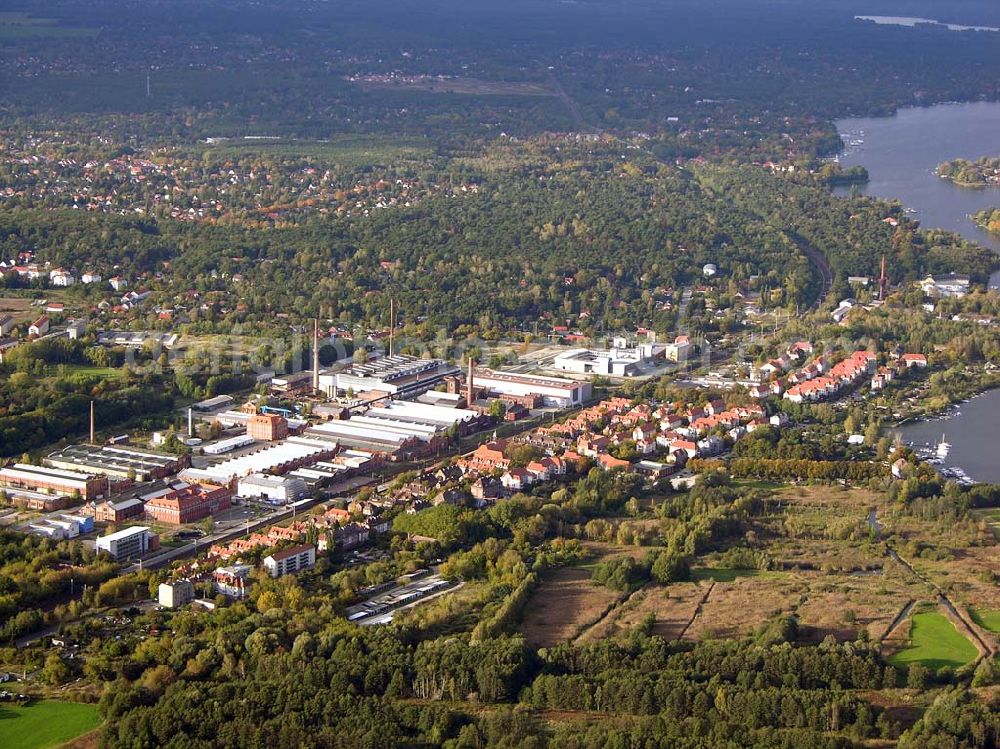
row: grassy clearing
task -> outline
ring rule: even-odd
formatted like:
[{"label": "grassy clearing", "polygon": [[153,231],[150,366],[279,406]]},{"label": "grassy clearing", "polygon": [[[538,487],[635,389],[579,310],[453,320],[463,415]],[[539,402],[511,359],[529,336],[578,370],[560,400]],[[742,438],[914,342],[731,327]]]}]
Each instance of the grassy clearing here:
[{"label": "grassy clearing", "polygon": [[0,745],[6,749],[46,749],[59,746],[68,741],[93,730],[100,724],[95,705],[54,701],[42,701],[27,707],[0,707]]},{"label": "grassy clearing", "polygon": [[86,36],[96,36],[99,30],[95,28],[67,27],[58,25],[57,19],[34,17],[22,12],[1,12],[0,17],[0,40],[10,40],[61,37]]},{"label": "grassy clearing", "polygon": [[[118,368],[70,364],[66,365],[61,365],[66,376],[85,378],[98,377],[102,379],[118,378],[122,376],[122,370]],[[50,366],[47,373],[51,376],[59,375],[60,371],[59,366]]]},{"label": "grassy clearing", "polygon": [[760,571],[753,569],[708,568],[696,568],[691,571],[691,576],[692,580],[697,581],[709,580],[717,582],[731,582],[743,577],[756,577],[760,575]]},{"label": "grassy clearing", "polygon": [[934,670],[946,666],[957,668],[974,660],[978,654],[971,642],[958,632],[950,620],[942,614],[935,612],[921,612],[912,615],[909,645],[890,657],[890,663],[897,666],[907,666],[918,663]]},{"label": "grassy clearing", "polygon": [[337,164],[348,168],[376,164],[386,164],[425,157],[433,151],[427,142],[418,138],[395,138],[361,135],[343,135],[324,141],[314,141],[290,139],[260,140],[246,140],[234,139],[222,141],[206,150],[216,158],[256,155],[308,158]]},{"label": "grassy clearing", "polygon": [[592,542],[583,545],[593,556],[583,564],[546,571],[525,609],[521,630],[528,642],[540,647],[549,647],[571,640],[599,620],[610,607],[622,598],[622,594],[596,584],[590,578],[596,564],[615,557],[628,556],[639,558],[648,552],[649,548],[622,546]]},{"label": "grassy clearing", "polygon": [[991,610],[981,611],[970,608],[970,612],[975,623],[981,627],[995,633],[1000,634],[1000,610]]}]

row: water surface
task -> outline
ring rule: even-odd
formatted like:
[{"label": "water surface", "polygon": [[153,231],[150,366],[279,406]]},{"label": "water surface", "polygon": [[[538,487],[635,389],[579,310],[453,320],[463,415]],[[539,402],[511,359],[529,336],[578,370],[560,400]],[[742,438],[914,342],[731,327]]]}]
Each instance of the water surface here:
[{"label": "water surface", "polygon": [[[971,219],[971,214],[986,208],[1000,207],[1000,188],[991,187],[979,189],[960,187],[937,176],[934,171],[940,163],[958,158],[975,159],[985,156],[1000,156],[1000,102],[977,102],[902,109],[893,117],[853,118],[837,121],[836,126],[847,147],[837,158],[844,167],[861,165],[869,170],[870,182],[859,189],[862,193],[886,199],[899,199],[920,221],[922,226],[948,229],[1000,253],[1000,237],[981,230]],[[991,278],[991,286],[1000,288],[1000,272]],[[837,194],[849,194],[851,188],[837,188]]]},{"label": "water surface", "polygon": [[943,28],[952,31],[971,31],[994,32],[1000,31],[1000,29],[993,27],[955,24],[951,23],[945,23],[932,19],[915,17],[868,15],[857,15],[854,20],[870,21],[880,25],[891,25],[909,27],[915,27],[919,25],[929,25]]},{"label": "water surface", "polygon": [[916,447],[937,444],[943,438],[952,446],[943,465],[962,468],[971,478],[981,482],[1000,483],[1000,444],[997,440],[996,416],[1000,411],[1000,388],[975,397],[948,410],[940,419],[907,424],[897,430],[902,436],[903,441]]}]

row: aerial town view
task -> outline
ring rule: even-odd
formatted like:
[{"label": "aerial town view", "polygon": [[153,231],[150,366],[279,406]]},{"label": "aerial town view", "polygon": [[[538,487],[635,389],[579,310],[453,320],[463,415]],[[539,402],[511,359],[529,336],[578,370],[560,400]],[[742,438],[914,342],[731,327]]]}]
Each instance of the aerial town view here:
[{"label": "aerial town view", "polygon": [[0,23],[0,749],[1000,749],[1000,5],[992,0],[312,0],[4,0]]}]

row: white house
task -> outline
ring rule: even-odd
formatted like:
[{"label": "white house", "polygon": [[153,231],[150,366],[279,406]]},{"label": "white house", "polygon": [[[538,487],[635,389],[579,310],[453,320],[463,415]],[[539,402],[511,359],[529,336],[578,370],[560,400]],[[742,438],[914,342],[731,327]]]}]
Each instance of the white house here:
[{"label": "white house", "polygon": [[50,282],[52,286],[61,287],[66,287],[71,286],[76,283],[76,278],[68,271],[62,268],[58,268],[51,271],[49,275]]},{"label": "white house", "polygon": [[276,552],[263,560],[264,566],[271,578],[277,578],[314,566],[316,559],[316,547],[311,544],[304,544]]},{"label": "white house", "polygon": [[28,331],[29,335],[40,336],[45,335],[49,330],[49,320],[48,316],[43,315],[32,323],[29,327]]}]

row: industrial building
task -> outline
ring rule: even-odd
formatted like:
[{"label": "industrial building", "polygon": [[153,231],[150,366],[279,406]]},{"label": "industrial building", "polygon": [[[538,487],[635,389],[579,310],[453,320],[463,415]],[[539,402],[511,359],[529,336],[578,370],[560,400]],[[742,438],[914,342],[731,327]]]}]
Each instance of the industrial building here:
[{"label": "industrial building", "polygon": [[249,446],[255,443],[255,439],[246,435],[241,435],[231,438],[222,440],[206,445],[202,448],[205,455],[221,455],[234,450]]},{"label": "industrial building", "polygon": [[352,415],[350,419],[325,422],[306,430],[306,436],[333,441],[342,446],[357,450],[388,455],[394,459],[404,459],[431,454],[447,444],[450,430],[457,430],[460,434],[472,429],[478,422],[478,415],[472,411],[413,402],[394,401],[370,409],[362,415]]},{"label": "industrial building", "polygon": [[136,349],[142,349],[149,341],[154,345],[158,345],[168,349],[176,345],[179,339],[179,334],[153,331],[103,331],[98,334],[97,339],[98,343],[105,346],[119,346]]},{"label": "industrial building", "polygon": [[[211,420],[218,423],[225,428],[240,427],[249,429],[249,424],[254,415],[243,410],[226,410],[213,416]],[[299,418],[284,416],[288,432],[298,432],[308,424],[307,420]]]},{"label": "industrial building", "polygon": [[421,359],[407,355],[385,356],[363,364],[354,364],[339,372],[319,374],[319,388],[330,398],[347,392],[360,393],[376,393],[403,398],[415,397],[431,389],[445,377],[460,372],[457,368],[439,359]]},{"label": "industrial building", "polygon": [[208,413],[222,408],[231,406],[234,402],[234,398],[229,395],[220,395],[192,404],[191,409],[201,413]]},{"label": "industrial building", "polygon": [[304,544],[276,552],[263,560],[265,569],[272,578],[277,578],[314,566],[316,559],[316,547],[311,544]]},{"label": "industrial building", "polygon": [[582,374],[627,377],[639,374],[646,368],[658,366],[667,361],[682,362],[687,361],[691,344],[686,336],[678,336],[673,343],[646,342],[630,346],[625,338],[615,338],[610,349],[573,349],[555,357],[553,367],[558,370]]},{"label": "industrial building", "polygon": [[129,519],[141,517],[144,513],[144,503],[139,498],[132,498],[115,502],[107,501],[93,506],[94,519],[100,522],[119,523]]},{"label": "industrial building", "polygon": [[74,496],[78,496],[84,501],[103,495],[107,487],[107,481],[93,471],[77,471],[64,466],[38,466],[21,463],[0,469],[0,485],[6,489],[21,490],[40,494]]},{"label": "industrial building", "polygon": [[160,479],[175,474],[189,464],[189,457],[152,452],[116,445],[101,446],[81,444],[68,447],[49,455],[44,461],[47,466],[72,471],[97,475],[102,475],[122,480],[132,480],[142,482]]},{"label": "industrial building", "polygon": [[145,514],[147,518],[166,524],[175,525],[190,523],[212,516],[232,505],[232,491],[227,487],[208,484],[190,484],[183,482],[176,482],[163,489],[142,497],[145,502]]},{"label": "industrial building", "polygon": [[284,442],[263,447],[259,450],[227,460],[216,465],[200,469],[188,468],[179,475],[183,481],[210,483],[220,485],[229,485],[236,479],[257,473],[282,474],[317,461],[333,457],[337,451],[337,445],[328,441],[312,439],[305,437],[293,437]]},{"label": "industrial building", "polygon": [[122,561],[139,558],[153,547],[152,539],[156,538],[147,527],[130,527],[100,538],[96,539],[96,547],[98,551],[104,551],[111,555],[116,561]]},{"label": "industrial building", "polygon": [[257,440],[266,441],[275,441],[287,438],[289,431],[288,421],[282,416],[275,414],[258,413],[251,416],[247,423],[247,436]]},{"label": "industrial building", "polygon": [[473,383],[476,390],[484,390],[502,397],[522,398],[535,395],[544,406],[565,408],[579,405],[592,399],[592,385],[588,382],[580,382],[568,379],[497,371],[486,368],[475,368],[473,375]]},{"label": "industrial building", "polygon": [[343,449],[331,461],[320,461],[305,467],[291,471],[288,476],[301,479],[310,487],[326,484],[338,479],[360,472],[373,469],[378,462],[372,453],[363,451],[348,449]]},{"label": "industrial building", "polygon": [[306,496],[307,490],[306,482],[302,479],[293,475],[280,477],[257,473],[240,479],[237,492],[240,497],[262,499],[271,503],[284,504],[302,499]]}]

